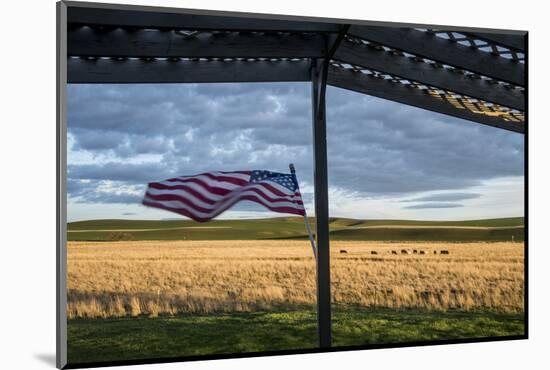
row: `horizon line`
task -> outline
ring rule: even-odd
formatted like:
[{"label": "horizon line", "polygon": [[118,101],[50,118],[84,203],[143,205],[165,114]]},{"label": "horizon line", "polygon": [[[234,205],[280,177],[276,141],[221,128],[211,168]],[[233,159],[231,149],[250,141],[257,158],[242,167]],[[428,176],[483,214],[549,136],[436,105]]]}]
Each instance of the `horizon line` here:
[{"label": "horizon line", "polygon": [[[522,215],[520,216],[513,216],[472,219],[442,220],[426,220],[414,219],[392,218],[362,218],[342,217],[336,216],[328,218],[330,219],[343,219],[361,221],[405,221],[428,222],[456,222],[477,221],[494,220],[520,218],[526,218]],[[189,221],[193,222],[193,220],[188,218],[175,218],[153,219],[141,219],[119,218],[97,218],[93,219],[87,219],[72,221],[67,221],[67,224],[77,222],[100,221],[104,221],[108,220],[111,221]],[[242,218],[235,218],[213,219],[207,222],[216,221],[248,221],[261,220],[278,219],[293,218],[300,219],[303,217],[297,216],[277,216],[273,217],[264,217]],[[315,216],[308,216],[309,219],[315,219]]]}]

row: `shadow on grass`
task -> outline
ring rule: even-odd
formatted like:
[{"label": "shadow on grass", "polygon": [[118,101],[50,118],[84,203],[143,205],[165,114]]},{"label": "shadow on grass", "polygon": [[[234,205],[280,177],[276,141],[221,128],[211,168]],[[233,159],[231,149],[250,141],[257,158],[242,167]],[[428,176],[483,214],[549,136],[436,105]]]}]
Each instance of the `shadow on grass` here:
[{"label": "shadow on grass", "polygon": [[[283,312],[264,312],[229,314],[191,315],[151,318],[144,317],[113,319],[81,319],[68,321],[68,356],[70,364],[105,361],[150,359],[200,355],[305,349],[317,347],[317,320],[315,311],[310,310]],[[333,313],[333,346],[349,346],[369,344],[400,343],[415,341],[493,337],[498,336],[522,335],[524,331],[523,314],[465,313],[437,313],[382,310],[374,312],[356,309],[336,309]]]}]

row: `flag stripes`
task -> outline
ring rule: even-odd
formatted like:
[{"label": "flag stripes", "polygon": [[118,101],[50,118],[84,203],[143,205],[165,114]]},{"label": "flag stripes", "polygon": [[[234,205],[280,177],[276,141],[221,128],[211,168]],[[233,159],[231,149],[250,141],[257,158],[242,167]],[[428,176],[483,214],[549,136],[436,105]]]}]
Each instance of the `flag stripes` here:
[{"label": "flag stripes", "polygon": [[267,171],[236,171],[234,172],[210,172],[192,176],[174,178],[149,184],[142,203],[147,206],[163,209],[180,214],[200,222],[205,222],[217,216],[240,201],[246,200],[258,203],[272,211],[301,215],[305,214],[303,202],[295,179],[293,175],[284,174]]}]

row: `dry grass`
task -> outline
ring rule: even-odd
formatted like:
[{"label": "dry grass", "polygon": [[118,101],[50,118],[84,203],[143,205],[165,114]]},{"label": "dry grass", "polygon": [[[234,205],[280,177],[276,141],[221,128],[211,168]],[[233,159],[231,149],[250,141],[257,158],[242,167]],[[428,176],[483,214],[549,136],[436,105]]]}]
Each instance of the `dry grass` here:
[{"label": "dry grass", "polygon": [[[252,311],[315,304],[315,266],[308,241],[122,241],[118,242],[68,242],[68,317],[98,317],[173,314],[187,312],[218,312]],[[335,303],[360,305],[372,308],[387,307],[398,309],[459,310],[490,310],[512,312],[523,312],[524,259],[523,243],[393,243],[371,242],[332,242],[332,295]],[[392,255],[392,249],[399,253],[401,249],[425,251],[426,254]],[[432,254],[434,250],[449,250],[449,255]],[[344,248],[348,253],[339,253]]]}]

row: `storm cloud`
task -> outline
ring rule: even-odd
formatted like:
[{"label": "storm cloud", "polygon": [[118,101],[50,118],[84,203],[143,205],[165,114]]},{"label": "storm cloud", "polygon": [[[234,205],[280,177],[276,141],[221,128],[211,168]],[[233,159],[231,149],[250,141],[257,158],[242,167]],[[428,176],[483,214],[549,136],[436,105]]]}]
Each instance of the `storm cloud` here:
[{"label": "storm cloud", "polygon": [[[214,170],[266,169],[286,172],[291,161],[296,165],[299,180],[308,190],[303,191],[305,198],[311,199],[313,166],[310,87],[308,83],[249,84],[129,85],[70,85],[68,91],[68,131],[72,144],[69,149],[68,186],[70,198],[89,203],[139,202],[140,194],[148,182],[181,175],[188,175]],[[465,190],[491,179],[523,175],[523,136],[513,133],[336,88],[327,88],[327,109],[329,186],[358,196],[379,197],[394,195],[403,196],[432,191],[450,191],[454,193],[411,198],[409,202],[423,202],[408,209],[455,207],[461,206],[450,202],[471,199],[478,196]]]},{"label": "storm cloud", "polygon": [[130,185],[124,182],[105,180],[81,180],[70,178],[67,181],[68,193],[72,201],[76,203],[104,203],[137,204],[141,202],[142,196],[145,190],[145,185]]}]

